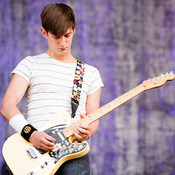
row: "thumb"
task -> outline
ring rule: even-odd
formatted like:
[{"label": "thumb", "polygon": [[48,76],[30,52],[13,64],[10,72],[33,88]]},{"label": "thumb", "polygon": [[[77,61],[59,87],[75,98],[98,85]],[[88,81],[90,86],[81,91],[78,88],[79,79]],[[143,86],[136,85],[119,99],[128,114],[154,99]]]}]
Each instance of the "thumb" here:
[{"label": "thumb", "polygon": [[82,114],[80,114],[80,117],[81,119],[84,118],[86,117]]}]

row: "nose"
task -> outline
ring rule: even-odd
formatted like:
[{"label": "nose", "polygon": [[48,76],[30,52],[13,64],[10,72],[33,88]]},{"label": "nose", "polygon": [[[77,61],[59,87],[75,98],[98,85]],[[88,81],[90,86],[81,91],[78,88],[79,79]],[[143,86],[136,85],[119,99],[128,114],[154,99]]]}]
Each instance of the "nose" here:
[{"label": "nose", "polygon": [[66,40],[65,36],[61,36],[58,40],[60,45],[63,46],[64,46],[65,42],[66,44]]}]

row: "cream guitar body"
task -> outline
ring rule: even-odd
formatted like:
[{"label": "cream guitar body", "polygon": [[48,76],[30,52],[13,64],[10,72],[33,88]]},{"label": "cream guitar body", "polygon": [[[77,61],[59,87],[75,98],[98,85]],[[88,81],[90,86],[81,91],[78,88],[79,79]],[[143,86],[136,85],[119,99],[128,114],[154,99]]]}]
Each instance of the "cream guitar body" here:
[{"label": "cream guitar body", "polygon": [[73,128],[77,127],[81,124],[90,124],[97,120],[116,108],[123,104],[137,95],[141,93],[146,90],[163,86],[168,80],[174,80],[175,76],[172,72],[161,76],[146,80],[141,84],[132,89],[109,103],[100,108],[96,111],[90,114],[76,122],[71,125],[71,118],[69,114],[65,112],[59,113],[52,118],[47,124],[47,125],[40,129],[40,131],[43,131],[50,135],[56,139],[55,144],[55,150],[48,152],[44,152],[36,148],[30,143],[25,141],[19,134],[15,134],[10,137],[6,141],[3,146],[3,155],[6,162],[14,175],[53,175],[57,170],[64,162],[68,160],[77,158],[87,154],[90,148],[87,142],[77,143],[72,143],[73,137]]},{"label": "cream guitar body", "polygon": [[47,125],[38,130],[45,132],[50,135],[56,139],[55,144],[55,149],[49,152],[45,152],[42,150],[37,149],[30,143],[26,141],[17,133],[8,138],[3,147],[3,155],[5,160],[12,171],[14,175],[53,175],[62,164],[66,161],[72,159],[78,158],[88,153],[89,149],[89,146],[87,142],[77,143],[72,143],[72,138],[70,137],[66,138],[62,132],[61,132],[65,127],[71,123],[71,119],[69,114],[65,112],[56,115],[51,118]]}]

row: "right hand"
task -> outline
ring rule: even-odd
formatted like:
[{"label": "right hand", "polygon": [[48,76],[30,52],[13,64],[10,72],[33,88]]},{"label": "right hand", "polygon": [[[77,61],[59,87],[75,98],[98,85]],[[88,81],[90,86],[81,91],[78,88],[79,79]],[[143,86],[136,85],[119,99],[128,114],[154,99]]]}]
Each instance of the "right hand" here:
[{"label": "right hand", "polygon": [[47,134],[43,132],[38,131],[34,131],[31,135],[29,139],[29,140],[32,144],[38,148],[42,149],[46,151],[49,151],[54,149],[54,144],[55,146],[54,141],[57,140]]}]

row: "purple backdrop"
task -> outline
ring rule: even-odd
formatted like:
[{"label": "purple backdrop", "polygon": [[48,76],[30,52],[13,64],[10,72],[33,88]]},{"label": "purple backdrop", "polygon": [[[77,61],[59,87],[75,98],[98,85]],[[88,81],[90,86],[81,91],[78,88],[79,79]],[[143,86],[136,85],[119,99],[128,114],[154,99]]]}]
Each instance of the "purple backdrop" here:
[{"label": "purple backdrop", "polygon": [[[144,80],[150,77],[157,76],[175,69],[174,65],[175,49],[175,5],[174,0],[90,0],[80,0],[76,1],[68,0],[57,1],[51,0],[1,0],[0,3],[0,102],[1,105],[3,96],[11,78],[10,73],[20,60],[26,56],[38,54],[46,51],[47,46],[46,42],[40,33],[40,10],[47,4],[53,2],[63,2],[68,4],[74,9],[77,20],[77,29],[72,48],[73,55],[85,62],[93,65],[99,69],[105,86],[102,90],[101,105],[103,105],[138,85]],[[96,135],[90,141],[91,149],[90,154],[92,175],[175,175],[175,91],[175,82],[168,82],[165,86],[145,92],[126,103],[101,119],[99,128]],[[0,121],[1,128],[0,133],[1,139],[0,146],[1,150],[4,141],[13,131],[1,116]],[[22,102],[19,107],[25,114],[25,107]],[[3,161],[2,152],[0,152],[0,163],[2,166]]]}]

